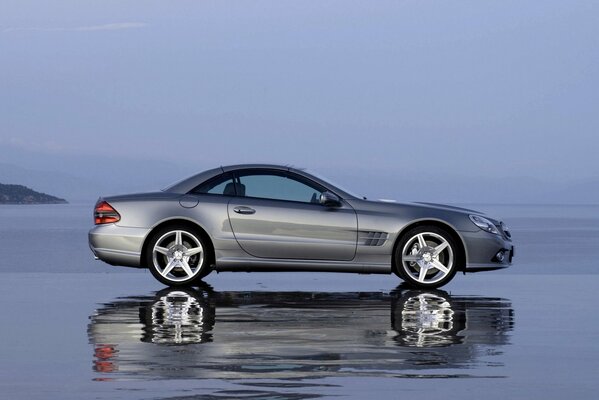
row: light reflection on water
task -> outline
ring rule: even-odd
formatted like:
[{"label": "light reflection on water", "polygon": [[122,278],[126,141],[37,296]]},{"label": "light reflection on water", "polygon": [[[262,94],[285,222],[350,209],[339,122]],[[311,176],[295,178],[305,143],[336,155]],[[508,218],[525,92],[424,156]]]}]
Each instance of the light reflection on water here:
[{"label": "light reflection on water", "polygon": [[375,292],[217,292],[206,286],[193,289],[166,289],[149,296],[120,298],[99,308],[90,317],[88,333],[93,349],[92,365],[98,380],[127,379],[176,379],[199,378],[236,379],[280,379],[366,376],[424,378],[502,377],[496,374],[489,374],[489,368],[503,365],[501,346],[509,344],[514,323],[511,302],[505,299],[470,296],[456,296],[440,290],[427,291],[409,290],[399,287],[391,293]]}]

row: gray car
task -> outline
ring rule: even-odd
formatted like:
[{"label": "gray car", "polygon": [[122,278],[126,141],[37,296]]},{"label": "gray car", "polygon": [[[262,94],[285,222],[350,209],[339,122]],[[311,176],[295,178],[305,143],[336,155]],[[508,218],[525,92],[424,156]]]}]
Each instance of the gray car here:
[{"label": "gray car", "polygon": [[458,271],[472,272],[502,268],[510,266],[514,252],[510,232],[503,223],[472,210],[442,205],[419,203],[401,203],[367,200],[304,170],[278,165],[237,165],[212,169],[183,180],[159,192],[106,197],[99,199],[94,212],[95,226],[89,233],[90,248],[96,257],[112,265],[148,268],[159,281],[170,286],[192,285],[213,271],[314,271],[395,274],[412,286],[424,288],[439,287],[450,281]]}]

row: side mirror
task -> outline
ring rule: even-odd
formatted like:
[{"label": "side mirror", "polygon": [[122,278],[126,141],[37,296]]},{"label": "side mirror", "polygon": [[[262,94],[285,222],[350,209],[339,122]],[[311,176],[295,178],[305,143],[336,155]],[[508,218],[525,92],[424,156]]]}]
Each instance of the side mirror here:
[{"label": "side mirror", "polygon": [[321,193],[319,201],[321,205],[325,206],[326,207],[339,207],[341,206],[341,202],[340,198],[336,195],[328,191],[324,191],[326,192]]}]

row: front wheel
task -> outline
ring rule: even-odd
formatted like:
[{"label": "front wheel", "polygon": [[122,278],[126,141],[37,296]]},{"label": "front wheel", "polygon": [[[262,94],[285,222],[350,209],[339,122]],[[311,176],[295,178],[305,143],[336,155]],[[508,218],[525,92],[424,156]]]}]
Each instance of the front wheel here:
[{"label": "front wheel", "polygon": [[153,276],[162,283],[171,286],[182,286],[189,285],[202,278],[210,272],[209,253],[209,248],[200,235],[194,230],[184,226],[175,226],[161,229],[154,234],[147,247],[146,262]]},{"label": "front wheel", "polygon": [[422,288],[436,288],[448,283],[454,276],[457,270],[458,258],[457,246],[451,235],[443,229],[433,226],[420,226],[412,229],[404,234],[396,248],[394,266],[396,274],[413,287]]}]

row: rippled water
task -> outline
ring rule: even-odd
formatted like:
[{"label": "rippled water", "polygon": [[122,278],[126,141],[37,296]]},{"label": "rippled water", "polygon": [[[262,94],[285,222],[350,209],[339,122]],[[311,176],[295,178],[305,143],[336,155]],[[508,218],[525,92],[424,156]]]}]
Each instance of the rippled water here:
[{"label": "rippled water", "polygon": [[211,285],[185,290],[164,289],[148,274],[52,274],[8,273],[0,281],[2,329],[0,392],[7,398],[48,399],[186,399],[259,398],[279,399],[328,398],[378,398],[445,399],[448,391],[459,397],[484,391],[486,400],[527,397],[593,399],[597,390],[599,324],[594,317],[598,275],[510,275],[476,274],[459,280],[447,290],[416,291],[394,286],[386,276],[275,273],[265,274],[223,274],[209,277]]}]

